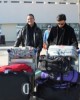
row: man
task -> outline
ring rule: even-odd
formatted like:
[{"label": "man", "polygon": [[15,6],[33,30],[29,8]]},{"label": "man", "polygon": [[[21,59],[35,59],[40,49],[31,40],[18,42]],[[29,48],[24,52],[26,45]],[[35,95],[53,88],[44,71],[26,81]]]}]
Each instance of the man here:
[{"label": "man", "polygon": [[43,48],[46,49],[47,45],[47,41],[49,34],[51,30],[51,25],[48,25],[48,29],[46,30],[45,31],[43,37]]},{"label": "man", "polygon": [[65,14],[61,14],[57,16],[57,26],[53,27],[52,28],[50,32],[50,34],[48,38],[48,46],[52,44],[53,45],[72,45],[76,47],[78,50],[78,44],[74,30],[72,27],[66,24],[66,18]]},{"label": "man", "polygon": [[46,30],[45,31],[43,37],[43,43],[46,43],[49,35],[51,29],[51,25],[48,25],[48,29]]},{"label": "man", "polygon": [[19,31],[19,35],[18,33],[17,39],[14,45],[16,47],[18,47],[21,43],[23,47],[24,46],[31,46],[37,48],[39,54],[41,50],[43,45],[43,40],[42,33],[39,27],[38,28],[36,22],[35,24],[35,19],[33,14],[29,14],[27,17],[27,24],[23,27],[21,31]]}]

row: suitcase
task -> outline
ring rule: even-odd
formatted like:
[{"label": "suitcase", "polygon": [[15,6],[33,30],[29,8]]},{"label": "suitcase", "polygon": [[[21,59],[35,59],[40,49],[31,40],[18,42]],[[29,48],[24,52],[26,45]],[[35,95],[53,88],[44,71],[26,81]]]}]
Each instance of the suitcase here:
[{"label": "suitcase", "polygon": [[31,79],[32,76],[27,73],[21,72],[10,72],[8,73],[0,73],[0,100],[29,100],[30,99],[30,95],[32,92],[32,80],[31,82],[32,78]]},{"label": "suitcase", "polygon": [[66,56],[76,59],[78,58],[78,54],[75,47],[73,46],[60,46],[52,45],[50,46],[49,46],[48,50],[48,54],[51,56],[56,56],[54,57],[58,56],[62,56],[66,57]]},{"label": "suitcase", "polygon": [[65,89],[54,88],[49,85],[47,81],[46,83],[38,85],[37,90],[36,97],[37,95],[37,100],[80,100],[80,84],[78,85],[74,84],[72,87]]}]

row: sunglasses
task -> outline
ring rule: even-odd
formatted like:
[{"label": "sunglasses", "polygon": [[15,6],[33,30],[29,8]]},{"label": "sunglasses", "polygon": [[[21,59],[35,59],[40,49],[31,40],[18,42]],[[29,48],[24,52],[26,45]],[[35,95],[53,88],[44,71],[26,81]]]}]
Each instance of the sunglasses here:
[{"label": "sunglasses", "polygon": [[65,23],[59,23],[57,24],[63,26]]}]

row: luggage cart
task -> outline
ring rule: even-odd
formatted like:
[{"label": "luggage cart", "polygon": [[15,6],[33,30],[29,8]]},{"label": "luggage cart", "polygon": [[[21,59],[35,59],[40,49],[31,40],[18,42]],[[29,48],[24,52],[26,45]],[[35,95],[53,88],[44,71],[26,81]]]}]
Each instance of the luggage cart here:
[{"label": "luggage cart", "polygon": [[[30,94],[31,98],[33,98],[34,86],[35,82],[34,81],[34,73],[37,66],[37,60],[36,53],[34,48],[27,46],[29,47],[12,47],[0,48],[0,52],[2,52],[3,56],[2,54],[3,58],[3,60],[4,62],[4,56],[6,60],[6,56],[7,58],[7,63],[5,64],[3,63],[2,66],[3,68],[4,65],[11,66],[9,65],[20,64],[25,64],[29,66],[30,66],[33,71],[32,75],[31,73],[27,73],[27,75],[21,75],[23,76],[19,75],[22,77],[24,76],[24,77],[23,81],[27,81],[28,80],[27,77],[31,79],[30,80],[31,83],[29,89],[28,86],[30,84],[25,83],[27,84],[24,84],[23,88],[21,87],[22,88],[20,92],[21,96],[22,95],[21,99],[23,97],[24,100],[25,100],[26,97],[26,100],[27,100],[31,99],[29,97],[28,99],[29,95],[27,96],[27,91],[26,93],[28,87],[28,92],[30,88],[31,93],[30,91]],[[9,74],[9,77],[13,76],[13,79],[15,77],[16,79],[15,80],[19,77],[17,76],[16,78],[15,75],[17,74],[13,75],[15,74]],[[6,95],[6,99],[7,98],[6,100],[9,100],[12,99],[10,98],[12,97],[8,98],[9,96],[9,92],[7,97]],[[17,97],[14,97],[14,100],[19,99],[20,100],[19,96],[17,96],[17,93],[16,95]],[[10,85],[11,87],[12,85],[14,82],[15,81],[12,82],[10,82],[10,83],[7,87]],[[7,78],[8,79],[8,76],[7,73],[4,77],[3,82],[6,76],[7,75]],[[4,100],[5,100],[5,99],[2,95],[1,99]],[[25,92],[25,94],[21,92],[21,91]],[[16,89],[15,94],[17,91]],[[7,81],[8,83],[8,80],[7,80],[5,82]],[[2,82],[1,85],[2,87]],[[14,89],[15,91],[15,86]],[[2,77],[1,75],[0,77]],[[4,53],[5,52],[7,53]],[[20,90],[20,87],[19,88]],[[9,89],[10,91],[10,88]],[[6,91],[5,92],[6,94]]]},{"label": "luggage cart", "polygon": [[9,49],[8,48],[9,58],[9,64],[16,63],[25,63],[31,66],[34,71],[35,71],[35,70],[37,67],[37,55],[36,57],[37,54],[36,49],[32,47],[28,46],[26,47],[16,47]]},{"label": "luggage cart", "polygon": [[[48,49],[46,54],[45,56],[47,57],[42,57],[43,61],[47,60],[45,61],[49,62],[47,61],[52,62],[52,58],[59,57],[71,57],[69,58],[73,59],[74,62],[76,61],[76,66],[75,63],[72,63],[71,62],[71,66],[74,67],[74,68],[77,72],[78,78],[75,79],[79,79],[79,80],[76,80],[75,82],[76,84],[72,86],[74,87],[64,88],[66,89],[62,88],[64,89],[58,87],[56,88],[55,89],[51,82],[53,82],[53,85],[55,81],[51,81],[53,80],[51,79],[48,81],[47,81],[49,78],[44,82],[38,85],[37,91],[37,95],[38,99],[37,100],[41,98],[43,100],[50,100],[48,99],[53,100],[80,100],[80,79],[79,66],[78,62],[79,64],[79,62],[78,58],[79,60],[78,52],[77,52],[75,47],[71,46],[55,46],[51,45]],[[50,71],[51,68],[48,67],[49,71]],[[44,68],[43,66],[42,70]],[[52,78],[51,76],[50,78]]]}]

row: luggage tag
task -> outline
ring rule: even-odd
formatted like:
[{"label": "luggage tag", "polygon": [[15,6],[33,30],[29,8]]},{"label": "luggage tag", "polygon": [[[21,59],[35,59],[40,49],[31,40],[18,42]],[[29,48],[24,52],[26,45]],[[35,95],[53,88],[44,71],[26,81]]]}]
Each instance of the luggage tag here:
[{"label": "luggage tag", "polygon": [[17,74],[17,72],[14,72],[9,69],[6,69],[4,72],[4,74]]},{"label": "luggage tag", "polygon": [[4,74],[7,74],[11,71],[8,69],[4,71]]}]

